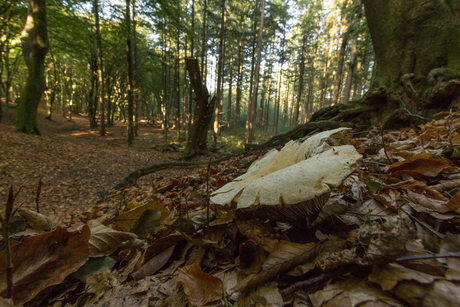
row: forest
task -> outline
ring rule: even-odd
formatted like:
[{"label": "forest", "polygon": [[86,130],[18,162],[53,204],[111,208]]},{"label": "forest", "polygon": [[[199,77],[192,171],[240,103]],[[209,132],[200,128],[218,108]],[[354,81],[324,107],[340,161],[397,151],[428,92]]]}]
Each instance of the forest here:
[{"label": "forest", "polygon": [[460,111],[460,3],[450,0],[265,0],[257,1],[225,0],[10,0],[0,3],[0,237],[0,306],[449,306],[460,303]]}]

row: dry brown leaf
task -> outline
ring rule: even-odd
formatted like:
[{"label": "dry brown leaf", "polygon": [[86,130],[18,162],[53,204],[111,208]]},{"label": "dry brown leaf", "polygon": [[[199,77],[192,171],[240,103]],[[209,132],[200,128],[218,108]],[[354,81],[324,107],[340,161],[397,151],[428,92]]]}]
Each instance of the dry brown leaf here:
[{"label": "dry brown leaf", "polygon": [[167,217],[172,213],[167,209],[166,209],[164,205],[158,202],[152,201],[142,206],[138,207],[123,213],[118,216],[115,220],[116,225],[120,227],[124,232],[129,232],[143,213],[147,210],[154,210],[159,209],[161,212],[161,225],[168,221]]},{"label": "dry brown leaf", "polygon": [[223,284],[221,279],[212,276],[202,271],[198,264],[193,264],[180,269],[178,279],[184,286],[184,290],[191,304],[195,306],[203,306],[208,303],[222,299],[223,295]]},{"label": "dry brown leaf", "polygon": [[456,212],[459,213],[460,213],[460,192],[458,192],[449,200],[446,206],[451,210]]},{"label": "dry brown leaf", "polygon": [[426,159],[428,158],[421,158],[420,159],[418,155],[415,159],[405,160],[407,161],[395,163],[391,165],[388,171],[388,175],[392,177],[401,178],[403,174],[410,176],[414,178],[425,177],[435,177],[443,170],[451,166],[442,158]]},{"label": "dry brown leaf", "polygon": [[42,214],[36,212],[25,208],[21,208],[17,211],[19,215],[24,218],[28,225],[33,229],[39,231],[49,231],[53,228],[53,224],[51,220],[47,217]]},{"label": "dry brown leaf", "polygon": [[266,260],[260,272],[256,274],[251,274],[242,281],[238,283],[234,290],[240,292],[247,292],[255,288],[278,274],[288,271],[296,266],[305,262],[310,258],[314,256],[316,252],[315,249],[316,244],[312,243],[304,244],[287,242],[279,244],[275,251],[270,254]]},{"label": "dry brown leaf", "polygon": [[[13,299],[16,304],[22,304],[28,301],[34,297],[42,290],[50,286],[59,284],[70,274],[78,270],[87,260],[89,253],[88,241],[90,236],[90,229],[85,225],[81,231],[69,232],[65,229],[61,227],[57,227],[53,232],[26,238],[19,244],[12,247],[11,252],[13,263],[14,294]],[[0,276],[6,276],[6,251],[0,252]],[[0,296],[6,296],[6,279],[2,278],[0,281]]]},{"label": "dry brown leaf", "polygon": [[392,290],[399,282],[404,281],[412,280],[424,284],[430,284],[439,278],[422,272],[410,269],[398,264],[391,263],[381,267],[379,266],[374,266],[372,273],[368,277],[370,281],[380,285],[384,291]]},{"label": "dry brown leaf", "polygon": [[151,259],[142,266],[139,270],[132,274],[133,278],[139,279],[152,275],[160,269],[167,263],[173,252],[175,245],[173,245],[167,249]]},{"label": "dry brown leaf", "polygon": [[91,230],[91,236],[89,240],[90,257],[96,257],[107,256],[111,254],[118,248],[120,244],[126,241],[134,239],[137,237],[135,234],[121,231],[117,231],[110,227],[104,225],[95,220],[92,220],[87,223]]},{"label": "dry brown leaf", "polygon": [[239,248],[239,257],[235,261],[244,274],[251,274],[259,272],[260,269],[265,261],[265,256],[264,251],[262,247],[252,240],[248,240],[240,245]]}]

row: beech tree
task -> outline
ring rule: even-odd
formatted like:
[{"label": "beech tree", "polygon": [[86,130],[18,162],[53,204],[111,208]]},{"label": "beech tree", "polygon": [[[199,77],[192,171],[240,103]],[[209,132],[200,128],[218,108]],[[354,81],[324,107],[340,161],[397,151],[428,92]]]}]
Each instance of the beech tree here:
[{"label": "beech tree", "polygon": [[23,54],[25,62],[28,68],[28,75],[27,82],[22,92],[17,109],[15,124],[18,131],[30,134],[40,134],[37,124],[36,118],[38,105],[41,97],[45,89],[45,80],[44,73],[46,56],[49,47],[46,16],[46,0],[29,0],[29,4],[27,20],[21,36],[21,41],[23,48]]}]

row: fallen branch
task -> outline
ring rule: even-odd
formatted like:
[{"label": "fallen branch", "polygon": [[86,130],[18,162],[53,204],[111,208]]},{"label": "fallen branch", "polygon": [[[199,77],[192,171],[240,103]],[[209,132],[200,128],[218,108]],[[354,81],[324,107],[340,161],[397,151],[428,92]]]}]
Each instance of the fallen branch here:
[{"label": "fallen branch", "polygon": [[[327,121],[318,121],[316,122],[310,122],[300,125],[293,129],[285,133],[276,135],[265,142],[261,144],[246,144],[245,147],[247,149],[256,148],[258,149],[272,146],[283,145],[289,140],[299,138],[304,136],[307,132],[318,130],[316,129],[325,130],[334,129],[342,127],[352,127],[356,126],[352,123],[347,122]],[[279,140],[280,142],[275,142]],[[298,135],[298,137],[294,137]]]},{"label": "fallen branch", "polygon": [[[196,168],[207,165],[210,162],[206,161],[198,161],[194,162],[169,162],[151,165],[144,168],[138,169],[132,172],[128,175],[119,183],[113,189],[120,189],[126,186],[134,186],[139,178],[152,173],[165,169],[175,168],[176,169],[185,169]],[[214,165],[238,155],[234,154],[232,155],[228,155],[212,161],[211,165],[212,164]]]}]

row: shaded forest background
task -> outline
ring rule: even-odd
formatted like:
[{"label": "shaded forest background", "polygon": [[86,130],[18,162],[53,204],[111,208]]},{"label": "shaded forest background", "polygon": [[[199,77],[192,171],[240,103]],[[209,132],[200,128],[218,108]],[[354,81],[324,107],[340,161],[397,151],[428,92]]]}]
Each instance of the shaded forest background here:
[{"label": "shaded forest background", "polygon": [[[314,112],[322,108],[360,98],[369,88],[374,70],[374,54],[369,32],[360,1],[340,0],[293,1],[277,0],[267,2],[198,0],[186,1],[94,1],[46,1],[47,34],[49,45],[44,64],[45,89],[40,103],[48,106],[48,120],[60,116],[72,119],[72,114],[86,114],[92,128],[105,133],[105,126],[112,126],[115,119],[128,123],[129,144],[137,133],[140,121],[153,125],[161,125],[165,142],[185,141],[192,122],[195,105],[195,98],[185,66],[184,58],[197,58],[202,76],[211,97],[216,96],[216,106],[210,127],[214,134],[213,145],[224,135],[233,139],[259,142],[306,122]],[[21,36],[26,21],[28,4],[23,1],[12,0],[1,7],[1,87],[2,107],[15,107],[26,85],[28,74]],[[61,107],[61,114],[52,114],[53,104]],[[260,40],[260,58],[257,44]]]}]

